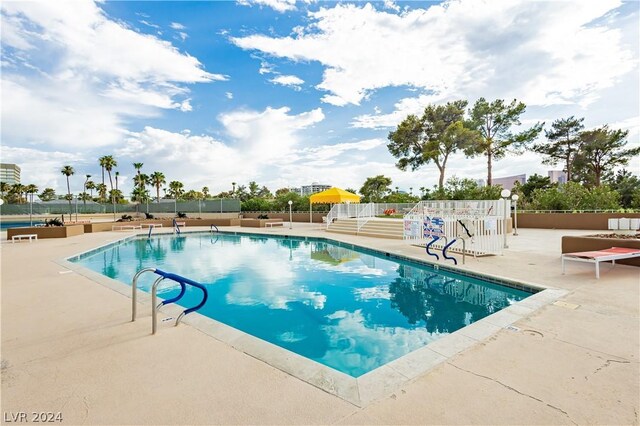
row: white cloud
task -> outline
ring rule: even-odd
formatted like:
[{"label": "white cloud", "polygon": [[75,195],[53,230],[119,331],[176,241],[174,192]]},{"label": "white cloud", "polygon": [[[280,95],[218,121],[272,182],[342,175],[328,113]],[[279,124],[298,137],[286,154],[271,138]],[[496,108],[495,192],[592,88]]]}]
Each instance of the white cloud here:
[{"label": "white cloud", "polygon": [[71,189],[74,193],[82,189],[85,173],[81,171],[82,166],[85,162],[84,157],[80,154],[62,152],[58,151],[46,152],[37,149],[9,147],[4,145],[0,147],[0,152],[3,162],[19,164],[21,171],[21,180],[22,184],[27,185],[32,183],[38,186],[39,192],[48,187],[54,188],[58,194],[66,193],[66,182],[64,177],[60,171],[63,166],[70,165],[75,169],[76,174],[70,178]]},{"label": "white cloud", "polygon": [[183,30],[187,28],[183,25],[183,24],[175,22],[172,22],[169,27],[175,30]]},{"label": "white cloud", "polygon": [[225,95],[226,98],[229,99],[233,99],[233,93],[231,92],[226,92]]},{"label": "white cloud", "polygon": [[4,144],[45,144],[50,147],[101,146],[118,142],[122,134],[123,122],[131,117],[148,117],[157,114],[159,109],[191,110],[186,84],[225,80],[225,76],[207,72],[196,58],[181,52],[166,41],[133,31],[123,24],[110,20],[96,4],[90,1],[54,2],[2,2],[3,62],[12,64],[11,70],[3,68],[2,136]]},{"label": "white cloud", "polygon": [[296,10],[296,5],[295,7],[296,0],[238,0],[238,4],[245,6],[251,6],[254,4],[261,6],[269,7],[280,13]]},{"label": "white cloud", "polygon": [[286,155],[300,143],[300,131],[311,127],[324,119],[324,114],[320,108],[294,115],[290,115],[290,109],[286,107],[276,109],[268,107],[262,112],[250,110],[240,110],[220,115],[219,120],[225,127],[227,133],[241,149],[251,149],[251,155],[261,162],[267,163],[272,159],[276,159]]},{"label": "white cloud", "polygon": [[607,26],[606,22],[595,25],[589,24],[622,4],[617,0],[608,0],[596,2],[536,2],[513,0],[503,2],[450,0],[443,4],[396,14],[376,10],[371,4],[362,5],[342,4],[308,13],[312,22],[304,33],[295,37],[273,37],[262,35],[232,38],[233,42],[241,47],[296,61],[318,61],[325,66],[323,81],[316,87],[328,92],[321,100],[334,105],[359,104],[370,91],[385,87],[408,86],[430,91],[445,98],[481,93],[490,88],[492,96],[507,98],[517,97],[529,104],[588,103],[598,97],[598,91],[611,86],[622,76],[637,65],[632,51],[621,44],[621,31]]},{"label": "white cloud", "polygon": [[294,75],[279,75],[269,80],[272,83],[290,87],[297,91],[301,90],[300,85],[302,85],[305,81]]}]

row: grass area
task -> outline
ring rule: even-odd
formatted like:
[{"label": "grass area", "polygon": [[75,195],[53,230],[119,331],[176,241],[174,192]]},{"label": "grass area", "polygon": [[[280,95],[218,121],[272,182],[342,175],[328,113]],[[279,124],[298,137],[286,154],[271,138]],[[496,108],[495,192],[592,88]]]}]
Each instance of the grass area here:
[{"label": "grass area", "polygon": [[400,219],[404,217],[402,214],[394,214],[390,215],[379,215],[375,217],[382,218],[396,218],[396,219],[400,218]]}]

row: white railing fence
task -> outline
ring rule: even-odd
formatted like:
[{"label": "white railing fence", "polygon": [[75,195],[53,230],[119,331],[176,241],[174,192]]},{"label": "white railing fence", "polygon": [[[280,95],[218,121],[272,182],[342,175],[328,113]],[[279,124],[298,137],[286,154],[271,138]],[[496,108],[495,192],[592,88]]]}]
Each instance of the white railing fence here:
[{"label": "white railing fence", "polygon": [[361,208],[358,213],[357,219],[358,225],[357,223],[357,227],[358,233],[364,225],[373,217],[375,216],[375,203],[368,203]]},{"label": "white railing fence", "polygon": [[447,249],[452,252],[463,252],[463,239],[465,252],[474,255],[502,254],[506,229],[506,218],[509,213],[503,200],[474,200],[472,201],[423,201],[417,204],[409,213],[404,216],[404,225],[403,236],[404,240],[414,243],[428,243],[438,237],[431,247],[442,250],[447,243],[457,240]]}]

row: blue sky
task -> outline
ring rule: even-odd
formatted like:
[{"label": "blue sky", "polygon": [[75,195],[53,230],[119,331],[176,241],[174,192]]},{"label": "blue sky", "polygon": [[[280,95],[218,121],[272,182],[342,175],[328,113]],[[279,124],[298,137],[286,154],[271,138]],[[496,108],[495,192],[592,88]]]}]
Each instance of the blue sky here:
[{"label": "blue sky", "polygon": [[[639,145],[639,3],[613,0],[561,2],[518,0],[499,1],[395,2],[327,2],[283,0],[251,0],[216,2],[97,2],[79,0],[70,2],[2,2],[2,161],[21,165],[23,182],[66,191],[60,168],[68,163],[76,169],[71,191],[81,191],[85,173],[99,181],[98,156],[113,154],[119,163],[122,190],[131,191],[132,162],[144,162],[143,172],[162,171],[169,180],[181,180],[189,190],[208,186],[215,193],[252,179],[273,189],[318,181],[342,187],[360,187],[366,177],[385,173],[402,189],[435,185],[438,174],[433,164],[411,173],[398,170],[385,145],[388,132],[408,114],[420,112],[428,103],[442,103],[457,99],[520,99],[529,105],[522,125],[572,116],[584,117],[587,128],[609,123],[612,127],[629,129],[629,144]],[[545,173],[553,167],[542,165],[539,157],[531,152],[497,161],[493,176]],[[484,158],[467,159],[460,154],[450,160],[447,176],[482,178],[487,174]],[[631,165],[638,172],[638,158]]]}]

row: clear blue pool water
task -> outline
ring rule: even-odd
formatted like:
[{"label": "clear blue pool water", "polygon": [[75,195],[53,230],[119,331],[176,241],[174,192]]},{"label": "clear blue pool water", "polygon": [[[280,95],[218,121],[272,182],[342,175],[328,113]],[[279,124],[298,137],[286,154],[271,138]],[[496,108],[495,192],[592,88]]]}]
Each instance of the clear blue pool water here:
[{"label": "clear blue pool water", "polygon": [[[31,224],[31,222],[27,221],[26,222],[22,221],[20,222],[0,221],[0,229],[14,228],[21,227],[29,227]],[[45,222],[41,221],[37,221],[33,220],[33,225],[39,224],[43,224]]]},{"label": "clear blue pool water", "polygon": [[[397,260],[324,242],[285,238],[200,233],[181,236],[171,235],[129,240],[70,260],[99,273],[128,284],[138,269],[152,267],[179,274],[207,285],[210,299],[199,313],[345,373],[357,377],[527,297],[530,293],[451,273],[435,271],[427,266]],[[189,288],[180,305],[190,307],[199,303],[202,294],[197,288]],[[159,297],[165,298],[177,295],[179,287],[165,283]],[[155,274],[143,274],[139,284],[141,289],[149,292]]]}]

